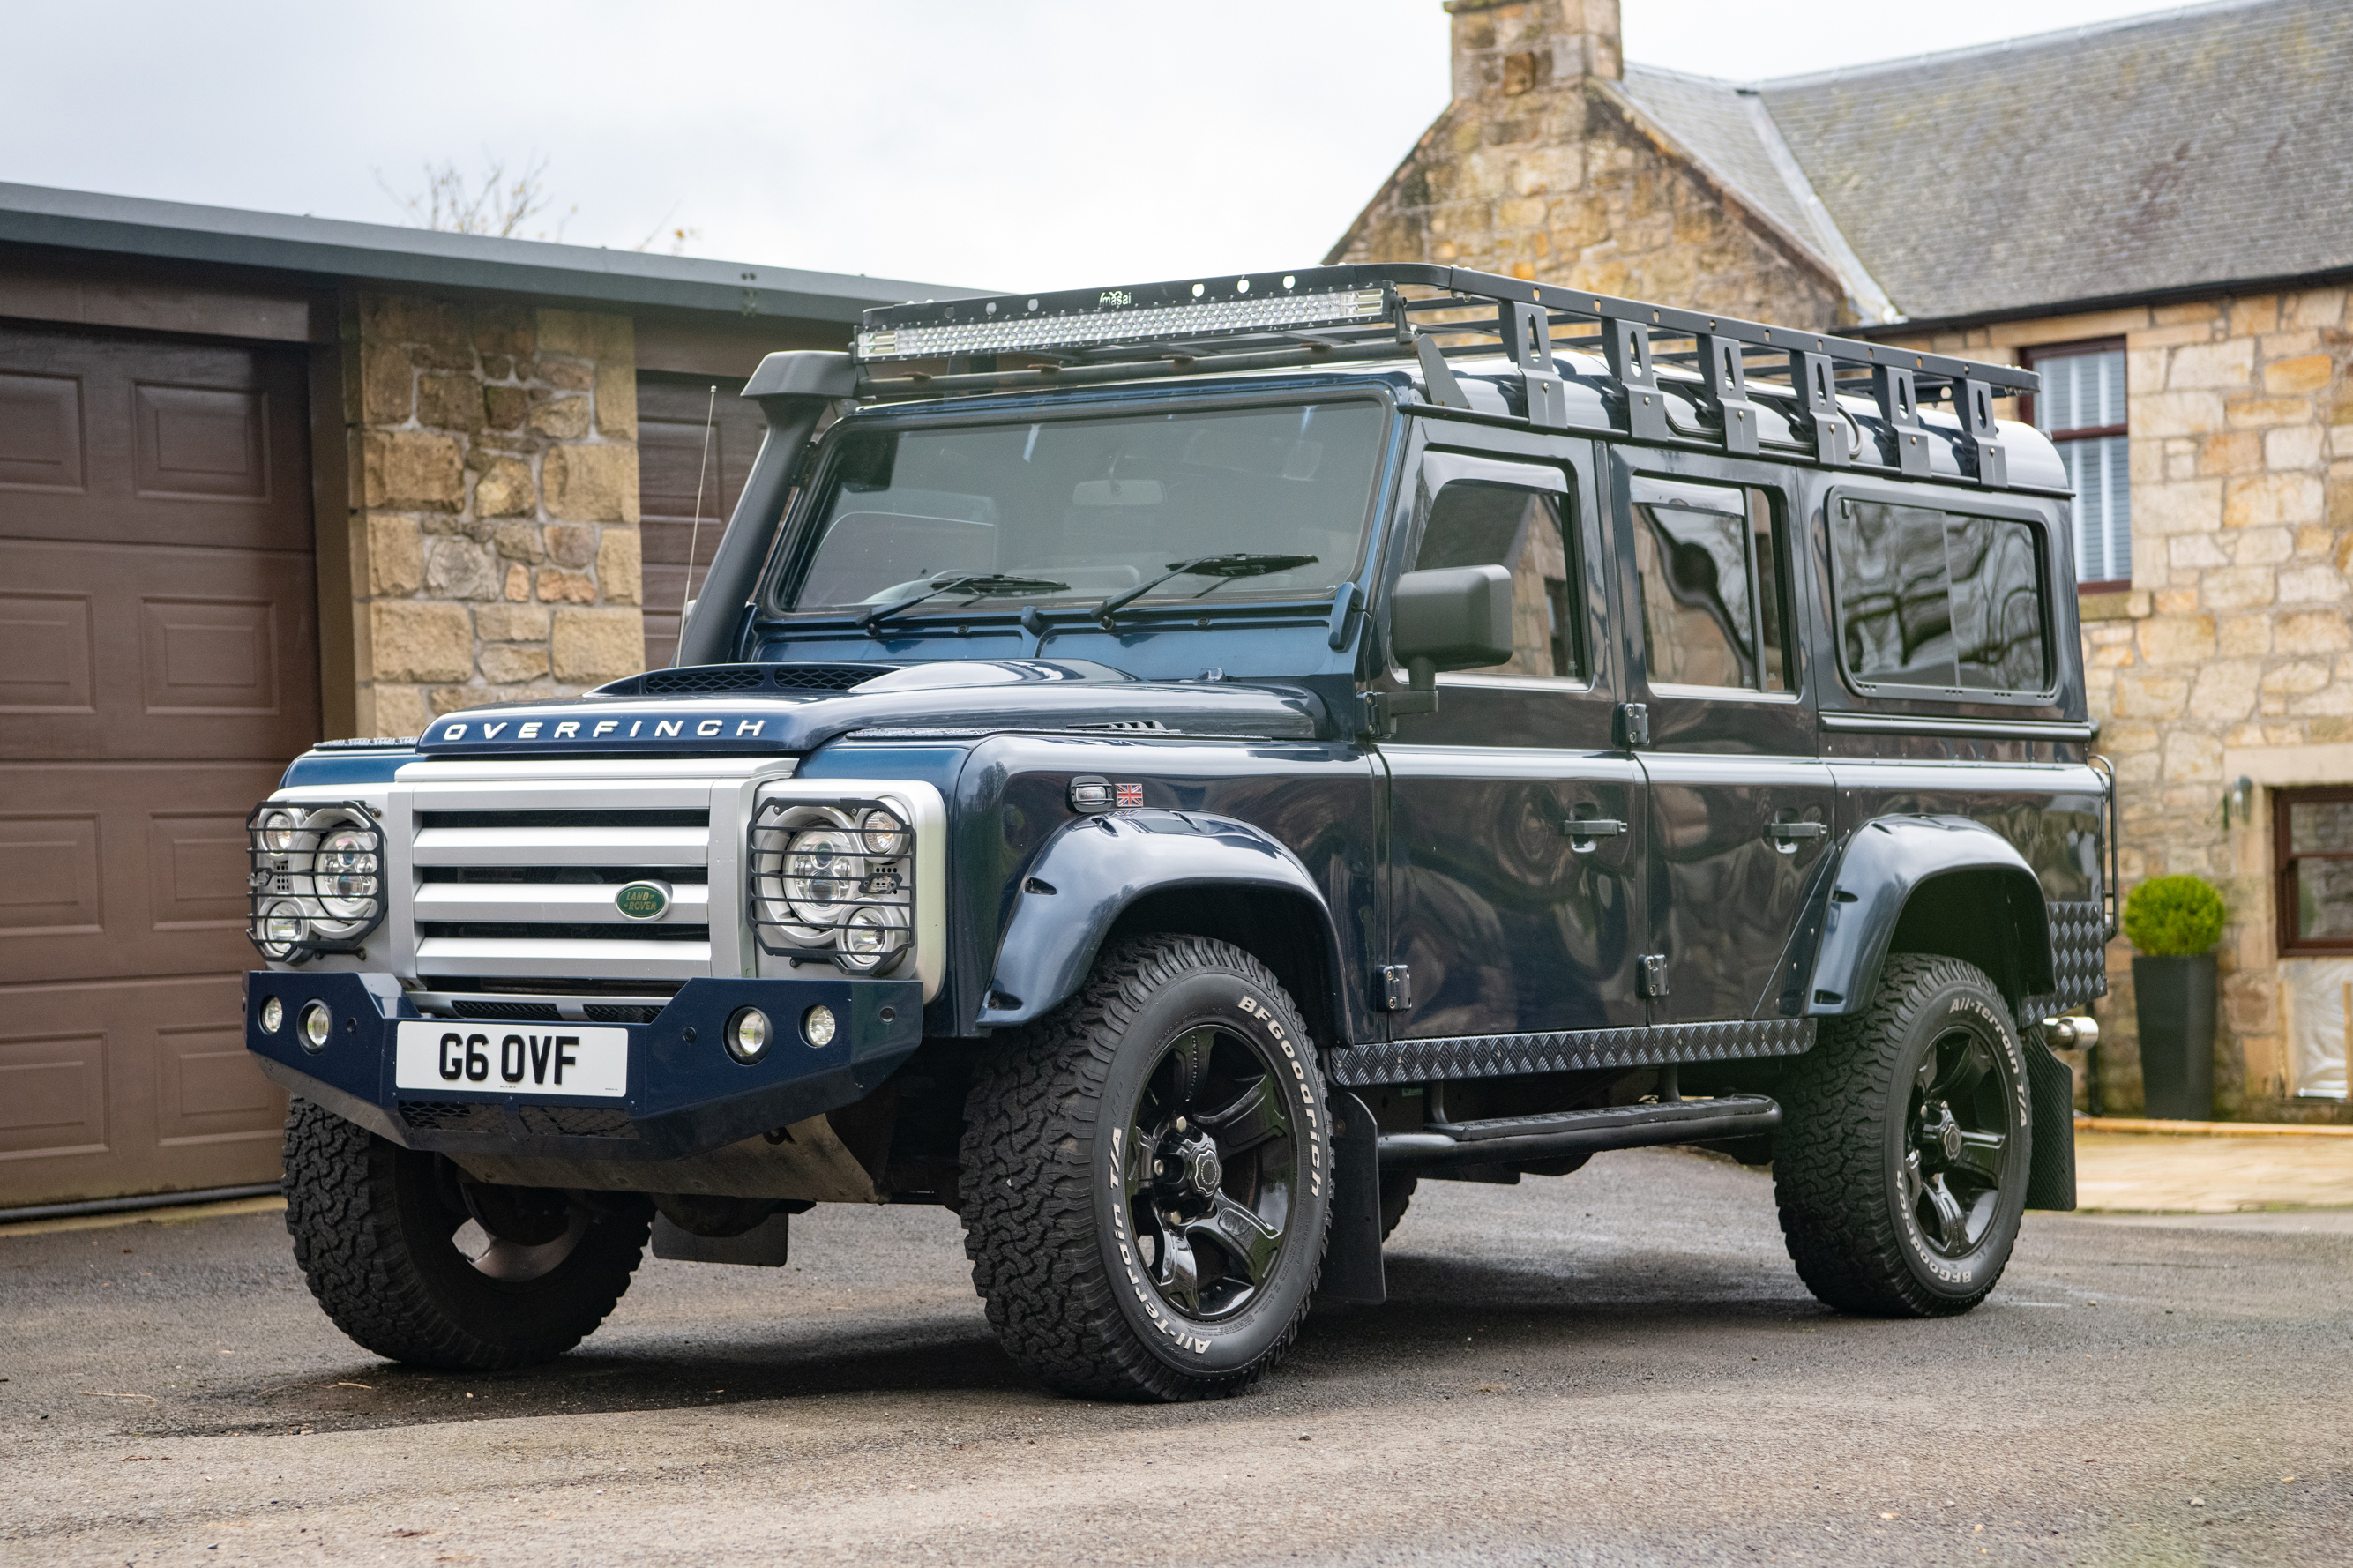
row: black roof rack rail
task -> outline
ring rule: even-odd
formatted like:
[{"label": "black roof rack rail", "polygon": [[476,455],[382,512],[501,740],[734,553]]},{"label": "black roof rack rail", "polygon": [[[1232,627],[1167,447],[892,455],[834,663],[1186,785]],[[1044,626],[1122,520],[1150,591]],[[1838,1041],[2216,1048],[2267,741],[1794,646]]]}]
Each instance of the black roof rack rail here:
[{"label": "black roof rack rail", "polygon": [[[1715,444],[1739,455],[1758,450],[1755,392],[1789,402],[1793,426],[1813,443],[1815,459],[1833,467],[1853,464],[1846,422],[1831,416],[1841,394],[1869,395],[1896,437],[1899,471],[1926,477],[1930,460],[1919,405],[1951,402],[1980,485],[2007,484],[1993,400],[2041,389],[2036,372],[1427,263],[1328,267],[1112,289],[971,298],[867,309],[852,344],[860,399],[890,400],[1144,380],[1160,376],[1415,359],[1435,402],[1469,408],[1447,360],[1503,353],[1520,370],[1530,425],[1563,427],[1567,404],[1552,354],[1559,349],[1597,352],[1625,393],[1628,432],[1637,439],[1693,440],[1669,426],[1660,366],[1718,421]],[[1000,369],[1003,355],[1033,362]]]}]

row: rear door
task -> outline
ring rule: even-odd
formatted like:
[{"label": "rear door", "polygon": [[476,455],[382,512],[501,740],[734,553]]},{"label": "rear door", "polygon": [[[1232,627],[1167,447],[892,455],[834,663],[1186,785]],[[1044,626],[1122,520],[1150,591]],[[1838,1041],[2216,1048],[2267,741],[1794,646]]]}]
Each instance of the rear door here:
[{"label": "rear door", "polygon": [[1422,458],[1414,527],[1405,542],[1404,570],[1501,563],[1514,578],[1516,647],[1512,660],[1489,669],[1441,674],[1437,713],[1401,716],[1381,751],[1391,779],[1390,952],[1409,972],[1410,1005],[1395,1014],[1392,1038],[1421,1039],[1625,1026],[1645,1021],[1634,978],[1641,941],[1641,770],[1612,735],[1617,665],[1590,444],[1546,443],[1540,461],[1514,451],[1430,450]]},{"label": "rear door", "polygon": [[1647,706],[1650,741],[1639,752],[1649,782],[1648,952],[1663,959],[1663,981],[1651,980],[1650,1021],[1677,1023],[1795,1016],[1803,1009],[1799,983],[1783,972],[1811,876],[1830,863],[1834,806],[1832,774],[1817,753],[1811,670],[1794,616],[1796,493],[1786,474],[1769,465],[1618,447],[1610,459],[1614,521],[1626,569],[1621,575],[1634,700]]}]

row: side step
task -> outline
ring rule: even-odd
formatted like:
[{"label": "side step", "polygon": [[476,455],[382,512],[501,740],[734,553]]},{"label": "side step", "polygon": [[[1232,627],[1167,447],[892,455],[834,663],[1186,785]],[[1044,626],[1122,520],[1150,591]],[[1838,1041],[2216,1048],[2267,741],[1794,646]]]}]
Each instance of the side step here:
[{"label": "side step", "polygon": [[1378,1163],[1384,1168],[1505,1163],[1554,1158],[1581,1152],[1705,1142],[1768,1132],[1779,1125],[1782,1110],[1774,1100],[1761,1095],[1731,1095],[1710,1099],[1696,1099],[1460,1122],[1431,1121],[1419,1132],[1382,1133],[1377,1140]]}]

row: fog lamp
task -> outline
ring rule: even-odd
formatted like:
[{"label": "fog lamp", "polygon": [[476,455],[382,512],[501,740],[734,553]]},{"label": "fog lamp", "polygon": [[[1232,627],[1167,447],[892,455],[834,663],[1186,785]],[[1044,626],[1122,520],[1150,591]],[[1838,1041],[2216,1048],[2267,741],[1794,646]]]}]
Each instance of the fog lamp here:
[{"label": "fog lamp", "polygon": [[307,935],[308,923],[299,903],[289,900],[273,904],[266,910],[263,922],[263,941],[269,948],[289,952]]},{"label": "fog lamp", "polygon": [[332,1026],[332,1016],[325,1003],[313,1000],[303,1008],[299,1020],[301,1038],[305,1049],[313,1054],[322,1050],[330,1037]]},{"label": "fog lamp", "polygon": [[265,1033],[274,1035],[282,1027],[284,1010],[281,1001],[274,995],[264,999],[259,1010],[259,1024]]},{"label": "fog lamp", "polygon": [[745,1007],[736,1012],[729,1021],[724,1038],[729,1054],[739,1061],[747,1064],[754,1063],[765,1055],[772,1037],[771,1024],[764,1012],[755,1007]]},{"label": "fog lamp", "polygon": [[809,1045],[815,1047],[822,1047],[830,1044],[837,1034],[837,1020],[833,1012],[828,1005],[818,1005],[809,1008],[804,1016],[803,1033]]}]

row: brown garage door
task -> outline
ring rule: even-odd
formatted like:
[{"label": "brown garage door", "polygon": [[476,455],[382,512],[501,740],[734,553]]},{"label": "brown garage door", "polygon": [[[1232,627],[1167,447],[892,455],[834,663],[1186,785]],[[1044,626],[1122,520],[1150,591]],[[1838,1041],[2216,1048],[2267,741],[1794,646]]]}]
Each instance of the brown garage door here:
[{"label": "brown garage door", "polygon": [[[644,618],[648,667],[663,668],[672,661],[691,550],[695,591],[699,591],[724,524],[743,489],[765,426],[759,406],[740,397],[742,381],[645,373],[638,376],[640,490],[644,569]],[[702,522],[698,540],[693,525],[699,469],[702,472]],[[707,468],[703,449],[707,412],[711,426]]]},{"label": "brown garage door", "polygon": [[274,1180],[283,1100],[243,1052],[239,973],[255,957],[244,936],[244,815],[319,730],[317,639],[302,364],[300,354],[0,325],[0,1206]]}]

